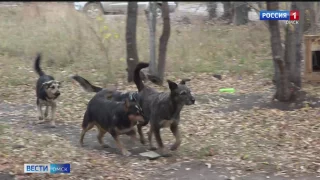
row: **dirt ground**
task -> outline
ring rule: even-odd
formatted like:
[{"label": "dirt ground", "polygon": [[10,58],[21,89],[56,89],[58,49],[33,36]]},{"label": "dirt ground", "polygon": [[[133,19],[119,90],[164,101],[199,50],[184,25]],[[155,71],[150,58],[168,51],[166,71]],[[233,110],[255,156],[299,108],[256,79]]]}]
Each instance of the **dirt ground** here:
[{"label": "dirt ground", "polygon": [[[129,149],[134,154],[130,158],[133,162],[142,164],[142,167],[134,169],[135,173],[146,174],[145,179],[159,179],[163,180],[167,179],[178,180],[196,179],[207,180],[225,180],[229,179],[250,180],[262,180],[266,179],[281,180],[293,179],[300,180],[309,180],[320,179],[313,176],[300,174],[299,177],[284,177],[290,175],[273,174],[276,172],[263,170],[254,172],[250,169],[245,170],[234,167],[230,167],[220,164],[212,164],[205,161],[182,159],[177,158],[179,157],[172,157],[166,160],[166,163],[159,165],[143,165],[144,161],[150,161],[138,155],[139,153],[147,151],[146,147],[132,143],[126,136],[121,138]],[[80,130],[80,125],[75,123],[69,124],[59,123],[57,128],[50,128],[45,125],[36,125],[33,123],[35,118],[26,115],[26,112],[35,110],[35,106],[28,104],[18,105],[1,102],[0,119],[1,123],[8,124],[14,127],[15,131],[19,131],[19,129],[37,134],[49,134],[63,138],[76,148],[81,148],[78,142]],[[289,107],[285,104],[281,103],[271,103],[263,102],[263,94],[244,95],[240,96],[232,95],[212,96],[196,95],[197,102],[204,104],[222,97],[232,100],[235,103],[231,106],[218,108],[214,111],[229,113],[233,111],[246,110],[254,108],[252,107],[267,108],[280,108]],[[85,138],[85,149],[100,156],[108,156],[113,154],[119,162],[124,162],[128,161],[127,157],[120,156],[117,151],[114,142],[110,136],[105,137],[105,142],[111,146],[110,148],[101,148],[95,137],[97,132],[95,131],[89,131]],[[0,173],[1,179],[14,179],[16,176]],[[12,146],[12,149],[22,149],[27,148],[23,145],[16,144]],[[319,107],[320,103],[319,99],[313,99],[309,101],[317,102],[312,107]],[[293,110],[303,105],[298,103],[297,106],[282,110]],[[24,179],[28,177],[22,175],[18,175],[18,179]],[[152,173],[148,172],[148,168],[153,169]]]}]

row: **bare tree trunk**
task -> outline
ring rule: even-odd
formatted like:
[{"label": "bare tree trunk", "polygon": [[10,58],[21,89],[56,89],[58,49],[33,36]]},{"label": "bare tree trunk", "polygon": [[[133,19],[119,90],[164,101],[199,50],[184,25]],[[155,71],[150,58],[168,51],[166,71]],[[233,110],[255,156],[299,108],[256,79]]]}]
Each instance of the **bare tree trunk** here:
[{"label": "bare tree trunk", "polygon": [[129,1],[128,4],[127,14],[126,33],[126,37],[127,57],[127,74],[128,72],[127,80],[128,82],[132,82],[133,80],[133,73],[136,66],[139,61],[137,49],[136,38],[136,33],[137,15],[138,9],[137,2],[135,1]]},{"label": "bare tree trunk", "polygon": [[[278,21],[269,21],[269,28],[271,36],[271,45],[274,64],[279,70],[279,73],[276,80],[276,92],[273,99],[277,99],[280,101],[290,101],[295,99],[298,91],[301,86],[301,48],[303,21],[302,24],[291,25],[287,25],[286,30],[285,45],[285,49],[284,53],[281,45],[280,30]],[[279,9],[279,2],[267,2],[267,10],[271,11]],[[298,10],[301,12],[305,12],[302,4],[296,2],[292,2],[291,10]],[[302,19],[300,18],[300,24]]]},{"label": "bare tree trunk", "polygon": [[300,12],[299,23],[294,25],[294,37],[296,37],[295,42],[296,43],[294,43],[296,47],[293,51],[294,52],[296,52],[295,57],[295,62],[291,68],[291,73],[290,78],[291,76],[291,82],[293,82],[295,86],[301,88],[301,59],[303,58],[302,53],[302,43],[303,39],[302,38],[304,30],[305,18],[305,11],[306,7],[304,3],[305,2],[292,2],[291,7],[292,10],[297,10]]},{"label": "bare tree trunk", "polygon": [[247,5],[247,3],[243,2],[234,2],[234,10],[233,23],[236,25],[243,25],[249,22],[248,13],[250,9]]},{"label": "bare tree trunk", "polygon": [[228,20],[229,23],[232,23],[233,12],[233,8],[231,2],[229,1],[225,1],[227,2],[223,2],[223,6],[224,12],[221,18],[221,19],[226,20]]},{"label": "bare tree trunk", "polygon": [[150,49],[149,72],[150,75],[157,76],[158,72],[157,70],[156,55],[156,18],[157,20],[156,14],[157,4],[154,2],[150,2],[149,10],[146,15],[147,16],[147,20],[148,22],[150,35],[149,38]]},{"label": "bare tree trunk", "polygon": [[160,84],[163,84],[164,74],[165,69],[166,59],[167,46],[170,35],[170,23],[169,10],[168,3],[165,1],[163,1],[162,6],[163,24],[163,29],[162,34],[160,38],[159,52],[158,65],[158,74],[161,81]]},{"label": "bare tree trunk", "polygon": [[263,10],[263,4],[262,3],[264,2],[257,2],[257,4],[260,10]]},{"label": "bare tree trunk", "polygon": [[317,25],[318,24],[320,20],[320,2],[317,2],[317,10],[316,13],[317,11],[316,15],[317,13],[316,18],[317,16],[316,21]]},{"label": "bare tree trunk", "polygon": [[289,10],[291,5],[291,2],[285,2],[286,9]]},{"label": "bare tree trunk", "polygon": [[[278,79],[276,81],[276,93],[274,97],[274,98],[279,100],[280,101],[287,101],[289,98],[288,94],[290,94],[289,88],[288,81],[289,72],[287,71],[285,67],[285,63],[283,59],[283,52],[281,44],[281,38],[280,31],[279,22],[274,20],[275,21],[268,21],[269,23],[269,28],[271,36],[271,45],[274,64],[278,67],[280,71]],[[279,8],[279,3],[277,2],[267,2],[267,10],[271,11],[274,10],[278,10]]]},{"label": "bare tree trunk", "polygon": [[211,20],[215,18],[216,18],[217,14],[216,15],[217,2],[215,2],[209,1],[211,2],[207,2],[207,10],[209,14],[209,20]]},{"label": "bare tree trunk", "polygon": [[300,13],[300,20],[301,18],[301,17],[302,12],[305,17],[304,27],[304,31],[308,31],[312,34],[315,34],[316,32],[317,27],[315,7],[315,3],[313,2],[304,2],[303,4],[299,3],[304,6],[305,10],[305,12],[304,14],[302,10]]}]

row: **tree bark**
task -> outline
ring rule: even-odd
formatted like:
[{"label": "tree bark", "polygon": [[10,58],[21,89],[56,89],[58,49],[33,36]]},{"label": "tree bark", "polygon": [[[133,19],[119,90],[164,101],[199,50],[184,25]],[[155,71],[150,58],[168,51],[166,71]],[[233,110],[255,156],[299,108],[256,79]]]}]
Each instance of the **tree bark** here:
[{"label": "tree bark", "polygon": [[158,75],[156,57],[156,18],[157,20],[156,14],[157,4],[154,2],[150,2],[149,10],[147,14],[146,13],[149,29],[149,36],[150,51],[149,70],[149,74],[155,76],[157,76]]},{"label": "tree bark", "polygon": [[263,4],[262,3],[264,2],[257,2],[257,4],[260,10],[263,10]]},{"label": "tree bark", "polygon": [[249,22],[248,13],[250,8],[249,8],[245,2],[234,2],[234,10],[233,23],[236,25],[243,25],[248,23]]},{"label": "tree bark", "polygon": [[139,61],[137,49],[136,36],[137,15],[138,9],[137,2],[135,1],[129,1],[128,4],[127,14],[126,31],[126,39],[127,59],[127,74],[128,72],[127,80],[128,82],[132,82],[133,80],[133,73],[136,66]]},{"label": "tree bark", "polygon": [[160,80],[160,84],[163,84],[164,74],[165,69],[166,59],[167,46],[170,35],[170,29],[171,31],[170,23],[169,10],[168,3],[165,1],[163,1],[162,6],[163,24],[163,29],[162,34],[160,38],[159,52],[158,65],[158,73]]},{"label": "tree bark", "polygon": [[209,20],[211,20],[215,18],[216,18],[217,15],[216,14],[217,2],[215,2],[209,1],[211,2],[207,2],[207,10],[209,14]]},{"label": "tree bark", "polygon": [[320,21],[320,2],[317,2],[317,9],[316,13],[317,11],[316,16],[316,23],[318,24]]},{"label": "tree bark", "polygon": [[[269,23],[269,29],[271,36],[271,44],[273,60],[274,64],[279,68],[279,72],[280,72],[278,77],[276,80],[276,92],[274,96],[274,98],[279,100],[280,101],[287,101],[289,98],[290,91],[289,90],[288,80],[289,72],[288,73],[286,66],[285,68],[285,63],[283,59],[283,52],[281,44],[281,39],[279,23],[276,19],[272,21],[268,21]],[[271,11],[275,11],[279,9],[279,5],[278,2],[267,2],[267,10]]]},{"label": "tree bark", "polygon": [[302,38],[304,30],[305,18],[305,11],[306,7],[304,3],[305,2],[292,2],[291,7],[292,10],[297,10],[300,12],[299,23],[294,25],[295,32],[294,33],[296,38],[294,43],[296,47],[293,52],[295,52],[295,59],[293,64],[291,68],[291,76],[290,74],[291,79],[290,79],[297,87],[301,88],[301,59],[303,58],[302,53],[302,43],[303,39]]},{"label": "tree bark", "polygon": [[224,12],[222,16],[221,17],[222,20],[228,20],[229,23],[232,23],[233,12],[233,8],[231,2],[229,1],[225,1],[227,2],[223,2],[223,6]]},{"label": "tree bark", "polygon": [[[271,38],[271,45],[274,65],[279,71],[275,84],[276,86],[276,92],[273,99],[277,99],[280,101],[290,101],[295,99],[301,86],[301,41],[302,41],[304,17],[300,18],[299,24],[291,25],[286,25],[285,48],[284,53],[281,44],[280,31],[279,22],[274,20],[272,21],[268,21]],[[279,2],[267,2],[267,10],[272,11],[279,9]],[[291,9],[294,10],[299,10],[300,12],[304,12],[304,8],[302,4],[297,2],[292,2]]]},{"label": "tree bark", "polygon": [[[305,10],[305,14],[304,12],[303,14],[305,18],[304,26],[304,31],[308,31],[312,34],[314,34],[316,33],[317,25],[316,19],[315,4],[314,2],[305,2],[303,3],[298,3],[303,6],[304,6]],[[300,18],[301,20],[302,11],[300,13]]]}]

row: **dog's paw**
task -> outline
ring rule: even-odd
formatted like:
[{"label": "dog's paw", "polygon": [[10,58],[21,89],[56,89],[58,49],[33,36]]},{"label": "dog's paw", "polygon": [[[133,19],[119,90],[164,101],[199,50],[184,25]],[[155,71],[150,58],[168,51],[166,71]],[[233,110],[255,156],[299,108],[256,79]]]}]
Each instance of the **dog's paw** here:
[{"label": "dog's paw", "polygon": [[131,154],[132,153],[127,150],[122,150],[122,155],[126,156],[130,156]]},{"label": "dog's paw", "polygon": [[147,144],[146,143],[145,139],[140,139],[141,144],[143,145]]},{"label": "dog's paw", "polygon": [[167,148],[161,148],[159,152],[159,154],[163,157],[171,157],[172,155]]},{"label": "dog's paw", "polygon": [[172,157],[172,154],[170,153],[165,153],[160,155],[163,157]]},{"label": "dog's paw", "polygon": [[56,125],[55,124],[51,124],[47,127],[52,128],[56,128]]},{"label": "dog's paw", "polygon": [[36,124],[44,124],[45,122],[45,120],[41,120],[35,123]]},{"label": "dog's paw", "polygon": [[151,146],[150,148],[149,146],[149,150],[153,151],[157,150],[157,148],[153,146]]},{"label": "dog's paw", "polygon": [[56,126],[55,122],[51,121],[49,127],[51,128],[55,128]]},{"label": "dog's paw", "polygon": [[177,150],[177,149],[179,146],[180,145],[175,143],[170,146],[170,150],[173,151]]},{"label": "dog's paw", "polygon": [[101,147],[104,148],[109,148],[109,145],[105,144],[102,144]]}]

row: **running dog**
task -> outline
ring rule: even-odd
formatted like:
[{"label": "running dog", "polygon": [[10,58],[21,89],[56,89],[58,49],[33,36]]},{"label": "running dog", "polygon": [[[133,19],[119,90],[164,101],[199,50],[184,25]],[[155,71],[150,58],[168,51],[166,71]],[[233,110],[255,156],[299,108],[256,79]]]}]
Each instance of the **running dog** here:
[{"label": "running dog", "polygon": [[[152,137],[154,133],[161,155],[164,156],[169,156],[171,155],[168,151],[164,146],[160,134],[160,129],[165,127],[169,127],[176,139],[175,143],[171,146],[170,150],[176,150],[180,146],[181,142],[180,134],[179,129],[180,113],[184,105],[191,105],[195,103],[195,99],[192,95],[190,89],[186,86],[186,82],[191,80],[189,79],[184,79],[178,84],[169,80],[167,80],[170,90],[170,92],[158,92],[150,87],[144,85],[144,84],[140,78],[140,70],[144,68],[149,66],[149,64],[141,62],[136,67],[134,73],[134,81],[137,87],[139,94],[140,98],[139,103],[144,113],[144,117],[146,122],[150,122],[150,129],[148,133],[149,146],[151,150],[156,150],[152,143]],[[142,125],[138,124],[138,132],[143,141],[145,141],[142,132]]]},{"label": "running dog", "polygon": [[[40,123],[45,122],[46,117],[48,116],[49,106],[51,107],[51,114],[50,127],[55,127],[55,118],[56,104],[56,100],[60,95],[60,90],[61,82],[55,80],[52,76],[48,75],[45,74],[40,67],[41,55],[39,52],[35,60],[34,68],[39,77],[36,84],[36,95],[37,99],[36,101],[38,113],[38,116],[39,120],[44,120],[39,122]],[[43,115],[42,106],[45,106],[45,112]]]},{"label": "running dog", "polygon": [[81,136],[80,139],[80,145],[83,146],[83,139],[86,132],[96,125],[99,131],[97,138],[102,147],[109,147],[108,145],[104,144],[102,139],[105,133],[108,132],[111,134],[115,141],[117,146],[120,150],[123,155],[128,156],[132,154],[122,146],[123,145],[119,139],[119,135],[124,134],[131,136],[132,140],[137,141],[136,135],[136,131],[134,127],[138,122],[144,122],[143,113],[141,107],[135,102],[130,102],[128,99],[123,102],[110,101],[106,97],[110,93],[105,89],[103,89],[95,94],[95,95],[89,102],[83,119]]},{"label": "running dog", "polygon": [[[131,102],[139,102],[140,97],[139,96],[138,92],[129,92],[123,93],[119,91],[113,90],[105,89],[101,87],[98,87],[90,83],[89,81],[82,77],[78,75],[72,75],[69,77],[79,83],[83,90],[87,92],[93,92],[97,93],[103,90],[105,93],[105,97],[109,100],[120,102],[124,102],[127,98]],[[148,123],[148,121],[143,121],[145,122],[139,122],[137,123],[141,126],[146,126]],[[145,140],[141,136],[139,132],[140,140],[141,144],[145,145]]]}]

